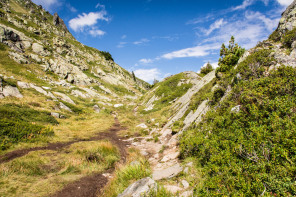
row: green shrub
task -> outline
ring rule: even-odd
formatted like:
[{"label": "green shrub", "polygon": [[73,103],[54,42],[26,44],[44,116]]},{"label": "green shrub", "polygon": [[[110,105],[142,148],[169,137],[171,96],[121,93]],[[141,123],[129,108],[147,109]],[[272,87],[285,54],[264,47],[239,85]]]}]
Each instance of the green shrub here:
[{"label": "green shrub", "polygon": [[100,52],[106,60],[109,60],[114,61],[113,57],[112,56],[109,52],[105,51],[100,51]]},{"label": "green shrub", "polygon": [[232,36],[230,41],[229,42],[229,47],[228,45],[227,49],[223,43],[220,52],[220,56],[221,58],[219,60],[219,66],[216,70],[216,74],[219,72],[226,72],[228,71],[236,65],[239,59],[243,54],[245,50],[239,46],[238,45],[235,41],[234,37]]},{"label": "green shrub", "polygon": [[214,70],[211,64],[208,62],[206,66],[201,68],[200,73],[203,75],[205,75],[209,73]]},{"label": "green shrub", "polygon": [[[195,156],[199,160],[199,164],[203,171],[205,180],[202,188],[197,189],[198,196],[260,196],[266,189],[266,194],[276,196],[296,196],[296,190],[295,178],[296,148],[296,68],[282,66],[276,70],[272,71],[269,76],[253,77],[248,76],[251,80],[241,80],[233,88],[233,90],[228,99],[215,111],[208,112],[204,119],[204,121],[195,128],[184,133],[181,140],[181,157]],[[240,105],[239,113],[231,112],[232,107]],[[257,60],[260,61],[259,55]],[[265,62],[263,57],[262,61]]]},{"label": "green shrub", "polygon": [[285,47],[290,48],[291,48],[292,43],[296,40],[296,28],[292,29],[294,30],[288,31],[282,36],[282,37],[281,41]]}]

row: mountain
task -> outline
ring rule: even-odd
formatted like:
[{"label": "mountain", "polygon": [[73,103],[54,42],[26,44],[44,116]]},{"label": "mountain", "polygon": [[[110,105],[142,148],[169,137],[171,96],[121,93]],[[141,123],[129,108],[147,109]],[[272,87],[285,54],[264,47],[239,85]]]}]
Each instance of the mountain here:
[{"label": "mountain", "polygon": [[[33,65],[37,68],[31,72],[43,72],[38,75],[47,79],[41,79],[44,83],[57,84],[61,83],[65,86],[90,87],[96,86],[98,92],[113,97],[126,94],[135,96],[149,87],[148,84],[138,79],[134,80],[133,75],[115,63],[110,53],[98,50],[84,45],[80,43],[71,35],[63,21],[57,14],[53,16],[41,7],[36,5],[30,1],[24,1],[13,0],[9,1],[1,1],[0,33],[2,46],[2,56],[8,56],[15,61],[17,65],[24,67]],[[17,75],[21,75],[26,76],[28,71],[23,71]],[[17,72],[10,67],[10,75]],[[2,67],[2,73],[7,72],[7,69]],[[31,78],[25,77],[27,81],[33,82]],[[8,64],[3,62],[2,64]]]},{"label": "mountain", "polygon": [[220,54],[219,66],[215,71],[209,66],[200,73],[188,71],[168,77],[152,86],[138,79],[115,63],[110,53],[101,51],[82,45],[71,35],[63,21],[57,14],[52,15],[28,0],[0,0],[0,91],[0,170],[0,196],[91,196],[140,196],[144,194],[150,196],[296,196],[295,179],[296,94],[296,0],[284,12],[277,28],[268,38],[249,50],[242,49],[232,36],[227,47],[222,43]]}]

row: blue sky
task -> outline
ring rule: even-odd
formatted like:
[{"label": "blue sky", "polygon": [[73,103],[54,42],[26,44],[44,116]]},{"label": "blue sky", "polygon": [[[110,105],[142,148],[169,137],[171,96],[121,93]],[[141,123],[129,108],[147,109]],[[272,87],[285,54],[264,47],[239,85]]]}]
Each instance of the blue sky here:
[{"label": "blue sky", "polygon": [[130,71],[134,71],[136,76],[150,82],[155,78],[160,80],[167,76],[185,71],[199,71],[202,66],[208,62],[216,66],[219,58],[219,50],[222,43],[228,43],[231,35],[235,36],[237,42],[247,49],[255,46],[257,42],[266,39],[272,31],[276,29],[282,12],[294,0],[210,0],[206,1],[196,0],[89,0],[85,1],[77,0],[31,0],[37,4],[40,4],[52,13],[57,12],[64,20],[70,31],[76,39],[86,45],[111,53],[116,63]]}]

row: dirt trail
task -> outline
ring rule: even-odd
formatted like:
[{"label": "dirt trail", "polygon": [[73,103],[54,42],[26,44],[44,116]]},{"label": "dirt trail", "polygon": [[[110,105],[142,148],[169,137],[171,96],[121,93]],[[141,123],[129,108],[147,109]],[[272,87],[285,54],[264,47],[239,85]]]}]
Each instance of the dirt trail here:
[{"label": "dirt trail", "polygon": [[[99,133],[95,136],[88,139],[80,139],[68,142],[63,143],[57,142],[59,143],[49,143],[47,146],[43,147],[37,147],[12,151],[4,155],[0,156],[0,164],[11,161],[12,160],[23,156],[33,151],[46,150],[59,150],[78,142],[89,141],[96,141],[104,139],[109,139],[113,144],[117,145],[120,150],[121,151],[122,151],[123,147],[119,147],[121,142],[118,137],[116,133],[116,132],[125,129],[120,127],[120,125],[117,118],[115,118],[115,123],[109,130],[105,132]],[[121,152],[121,155],[123,155],[123,152]]]},{"label": "dirt trail", "polygon": [[[115,118],[115,122],[111,128],[104,132],[96,134],[98,135],[86,140],[84,139],[72,141],[65,143],[52,143],[45,147],[38,147],[14,151],[6,154],[0,157],[0,164],[3,163],[8,162],[16,158],[21,157],[33,151],[44,150],[59,150],[64,148],[70,145],[78,142],[87,141],[96,141],[104,139],[110,140],[112,144],[116,146],[120,152],[121,157],[120,162],[125,162],[127,154],[126,147],[129,143],[123,141],[118,137],[117,132],[126,129],[121,127],[119,122],[117,118]],[[50,196],[53,197],[97,197],[101,191],[108,182],[108,178],[103,174],[111,174],[115,169],[109,169],[103,173],[99,173],[83,177],[76,181],[67,185],[61,190]]]},{"label": "dirt trail", "polygon": [[[108,178],[103,174],[109,174],[113,173],[114,169],[112,168],[113,169],[109,169],[103,173],[99,173],[83,177],[75,182],[71,183],[66,186],[60,191],[50,196],[53,197],[97,197],[108,182]],[[117,146],[120,152],[121,158],[120,162],[125,162],[127,154],[126,149],[126,145],[129,144],[123,141],[117,136],[117,132],[123,129],[120,125],[117,118],[115,118],[115,123],[107,132],[101,133],[98,136],[94,137],[86,141],[92,141],[104,139],[109,139],[113,145]]]}]

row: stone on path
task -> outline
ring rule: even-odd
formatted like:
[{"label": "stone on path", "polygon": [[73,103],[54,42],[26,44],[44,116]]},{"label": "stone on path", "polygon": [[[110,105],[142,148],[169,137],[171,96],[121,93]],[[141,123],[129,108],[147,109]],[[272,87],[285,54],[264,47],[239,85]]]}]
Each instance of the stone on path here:
[{"label": "stone on path", "polygon": [[171,185],[165,185],[164,188],[168,191],[174,194],[178,192],[183,190],[183,189],[177,186]]},{"label": "stone on path", "polygon": [[117,197],[141,197],[153,190],[156,191],[157,189],[157,183],[149,177],[145,178],[144,178],[130,185],[123,193],[118,195]]},{"label": "stone on path", "polygon": [[154,171],[152,176],[153,180],[155,180],[168,179],[176,176],[181,172],[183,171],[183,167],[180,166],[180,164],[176,164],[168,168],[162,170],[158,170]]}]

